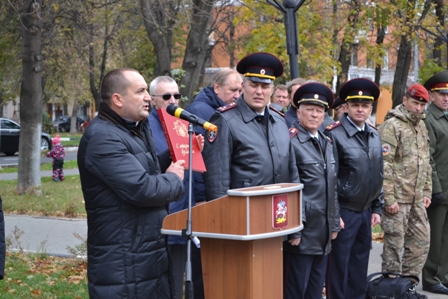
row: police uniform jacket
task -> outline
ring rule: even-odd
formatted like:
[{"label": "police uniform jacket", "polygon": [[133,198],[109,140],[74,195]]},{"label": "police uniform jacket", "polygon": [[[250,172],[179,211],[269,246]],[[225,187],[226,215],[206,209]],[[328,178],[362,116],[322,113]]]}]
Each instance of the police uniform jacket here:
[{"label": "police uniform jacket", "polygon": [[289,235],[288,239],[302,237],[299,246],[292,246],[288,242],[284,241],[284,250],[296,253],[310,255],[325,255],[329,253],[331,249],[331,233],[336,232],[340,230],[339,223],[339,206],[337,198],[337,164],[334,155],[332,142],[322,133],[318,130],[319,142],[314,138],[296,121],[290,130],[298,170],[300,179],[304,186],[302,193],[303,207],[305,215],[304,217],[304,229],[296,234]]},{"label": "police uniform jacket", "polygon": [[175,173],[163,173],[172,162],[168,151],[158,157],[155,152],[153,141],[146,118],[137,124],[123,119],[102,102],[98,115],[87,128],[80,142],[78,153],[78,163],[88,222],[87,250],[88,272],[88,285],[90,298],[145,298],[170,299],[175,298],[169,255],[165,236],[160,233],[162,222],[168,212],[168,204],[182,197],[184,190],[182,181]]},{"label": "police uniform jacket", "polygon": [[378,131],[366,123],[364,132],[360,132],[347,118],[347,114],[345,112],[339,121],[327,127],[326,132],[334,144],[338,162],[338,198],[341,209],[342,208],[361,212],[371,207],[373,213],[382,214],[383,198],[382,185],[383,187],[383,158],[381,142]]},{"label": "police uniform jacket", "polygon": [[259,115],[246,104],[242,96],[238,100],[227,108],[216,112],[209,121],[219,126],[215,139],[210,138],[210,131],[205,139],[205,147],[202,153],[207,170],[204,174],[206,188],[207,200],[212,200],[226,195],[228,189],[256,186],[276,183],[299,182],[298,173],[287,127],[283,116],[270,108],[265,110],[265,115]]},{"label": "police uniform jacket", "polygon": [[435,105],[432,102],[428,107],[426,113],[426,117],[424,121],[428,130],[430,141],[430,148],[431,158],[430,162],[432,167],[432,194],[442,193],[443,199],[442,205],[448,205],[448,149],[448,115],[447,115]]}]

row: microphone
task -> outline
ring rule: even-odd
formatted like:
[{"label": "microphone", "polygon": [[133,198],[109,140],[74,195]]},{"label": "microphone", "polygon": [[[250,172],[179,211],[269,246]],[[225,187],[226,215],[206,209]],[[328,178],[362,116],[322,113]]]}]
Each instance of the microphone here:
[{"label": "microphone", "polygon": [[201,126],[205,129],[209,131],[217,131],[218,127],[215,125],[202,119],[195,115],[188,112],[183,109],[176,106],[172,104],[171,104],[166,107],[166,111],[171,115],[184,120],[188,121],[193,124]]}]

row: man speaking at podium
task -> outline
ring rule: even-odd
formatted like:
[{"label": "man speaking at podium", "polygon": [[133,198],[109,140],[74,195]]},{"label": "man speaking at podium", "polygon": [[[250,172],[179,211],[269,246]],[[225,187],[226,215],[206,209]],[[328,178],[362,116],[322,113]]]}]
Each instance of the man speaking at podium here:
[{"label": "man speaking at podium", "polygon": [[227,195],[227,190],[231,189],[263,185],[276,183],[299,182],[299,178],[288,130],[283,114],[269,106],[270,98],[272,94],[274,80],[283,74],[283,66],[280,60],[270,53],[257,52],[244,57],[237,65],[237,71],[244,75],[243,92],[236,102],[219,108],[211,117],[210,122],[218,126],[218,132],[207,131],[203,156],[207,171],[204,175],[207,201]]}]

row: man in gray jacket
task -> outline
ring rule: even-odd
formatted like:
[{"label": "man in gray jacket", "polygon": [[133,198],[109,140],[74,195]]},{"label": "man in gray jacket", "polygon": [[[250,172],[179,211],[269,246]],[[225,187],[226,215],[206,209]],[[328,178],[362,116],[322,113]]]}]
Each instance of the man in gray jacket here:
[{"label": "man in gray jacket", "polygon": [[446,245],[448,241],[448,149],[448,71],[443,71],[432,76],[423,86],[430,91],[431,104],[427,107],[425,123],[429,133],[432,173],[432,202],[427,211],[428,216],[430,223],[430,246],[428,256],[422,272],[422,281],[423,289],[430,292],[437,293],[448,294],[448,254],[446,254]]},{"label": "man in gray jacket", "polygon": [[275,78],[283,74],[283,66],[278,58],[268,53],[253,53],[242,59],[237,66],[237,71],[245,75],[243,93],[236,102],[220,108],[216,111],[209,121],[218,126],[218,132],[207,131],[203,157],[208,171],[204,173],[207,201],[212,200],[226,195],[228,189],[256,186],[268,184],[290,182],[298,182],[298,173],[286,124],[283,115],[268,105],[273,91],[273,83]]}]

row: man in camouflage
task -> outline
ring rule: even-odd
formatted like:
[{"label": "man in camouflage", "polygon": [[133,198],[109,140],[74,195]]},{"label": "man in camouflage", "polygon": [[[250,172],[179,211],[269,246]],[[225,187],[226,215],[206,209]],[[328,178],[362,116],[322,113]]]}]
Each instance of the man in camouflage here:
[{"label": "man in camouflage", "polygon": [[[426,209],[430,204],[432,185],[428,131],[423,121],[425,105],[429,100],[428,92],[421,84],[413,84],[407,91],[402,104],[389,111],[386,116],[385,121],[379,128],[380,136],[382,141],[384,164],[384,192],[385,206],[381,225],[384,232],[384,241],[382,257],[382,271],[390,271],[419,277],[429,250],[429,226]],[[401,254],[404,247],[404,252],[401,260]]]}]

